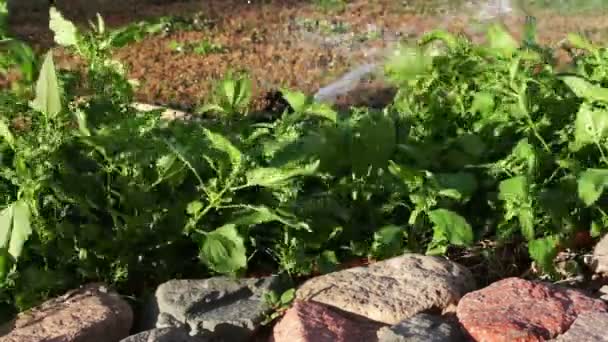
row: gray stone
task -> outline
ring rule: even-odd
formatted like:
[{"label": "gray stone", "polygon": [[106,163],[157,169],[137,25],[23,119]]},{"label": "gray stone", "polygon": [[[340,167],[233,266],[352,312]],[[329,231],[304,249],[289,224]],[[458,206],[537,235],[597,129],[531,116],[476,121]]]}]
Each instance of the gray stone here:
[{"label": "gray stone", "polygon": [[608,342],[608,335],[607,331],[608,325],[608,313],[604,312],[586,312],[579,315],[567,332],[557,338],[553,341],[564,342]]},{"label": "gray stone", "polygon": [[175,328],[161,328],[141,332],[135,335],[130,336],[120,341],[121,342],[205,342],[208,340],[203,338],[189,335],[189,333],[185,329]]},{"label": "gray stone", "polygon": [[246,340],[255,331],[270,309],[263,297],[264,293],[273,290],[278,290],[278,278],[274,277],[242,279],[235,279],[227,277],[215,277],[210,279],[196,280],[172,280],[159,286],[156,292],[156,304],[159,314],[155,323],[157,328],[166,327],[179,327],[185,325],[191,330],[191,334],[206,337],[220,338],[230,341],[239,341]]},{"label": "gray stone", "polygon": [[366,267],[357,267],[324,275],[308,280],[296,292],[297,299],[315,301],[386,324],[396,324],[418,313],[430,310],[450,311],[454,309],[459,299],[466,293],[475,289],[475,283],[471,272],[464,267],[440,257],[426,256],[415,254],[406,254],[401,256],[372,264]]},{"label": "gray stone", "polygon": [[456,342],[463,341],[464,337],[457,325],[448,321],[441,317],[424,313],[420,313],[396,325],[389,327],[384,327],[377,331],[378,342]]},{"label": "gray stone", "polygon": [[595,273],[605,276],[608,276],[608,234],[606,234],[597,244],[594,249],[593,254],[593,266]]}]

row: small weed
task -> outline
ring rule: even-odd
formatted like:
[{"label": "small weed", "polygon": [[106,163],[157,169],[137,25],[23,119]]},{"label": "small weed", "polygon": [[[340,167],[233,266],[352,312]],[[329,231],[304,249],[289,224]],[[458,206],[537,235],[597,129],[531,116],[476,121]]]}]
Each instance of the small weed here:
[{"label": "small weed", "polygon": [[323,11],[328,12],[340,12],[345,10],[347,4],[347,0],[315,0],[315,5],[322,9]]},{"label": "small weed", "polygon": [[295,298],[295,288],[291,288],[282,293],[280,297],[274,290],[264,294],[264,300],[268,306],[272,309],[271,313],[267,315],[262,324],[266,325],[270,323],[280,316],[288,309]]},{"label": "small weed", "polygon": [[325,35],[338,34],[343,34],[349,32],[350,28],[349,24],[341,21],[331,21],[323,19],[319,20],[304,18],[300,18],[296,21],[296,25],[305,30],[309,32],[317,32]]},{"label": "small weed", "polygon": [[169,49],[175,52],[182,53],[193,53],[201,55],[205,55],[217,53],[222,53],[226,51],[225,47],[220,44],[216,44],[207,40],[203,40],[197,43],[191,43],[189,42],[181,43],[173,39],[168,45]]}]

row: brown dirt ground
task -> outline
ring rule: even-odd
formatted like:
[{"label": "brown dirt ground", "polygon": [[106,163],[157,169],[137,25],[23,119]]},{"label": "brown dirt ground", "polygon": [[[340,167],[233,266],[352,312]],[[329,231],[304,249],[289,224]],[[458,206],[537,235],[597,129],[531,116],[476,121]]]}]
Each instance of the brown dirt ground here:
[{"label": "brown dirt ground", "polygon": [[[214,83],[229,71],[245,71],[249,73],[254,85],[254,98],[252,109],[267,109],[273,104],[272,93],[281,87],[293,88],[312,94],[354,66],[375,59],[367,54],[372,48],[385,48],[397,39],[412,38],[434,28],[442,28],[480,38],[466,13],[422,14],[403,5],[399,0],[350,0],[343,11],[325,11],[309,1],[283,0],[247,1],[239,0],[205,1],[193,0],[160,5],[148,4],[128,13],[110,14],[104,17],[109,26],[117,26],[136,20],[167,15],[188,16],[198,12],[216,24],[205,30],[178,31],[165,36],[151,36],[116,51],[116,58],[124,62],[129,69],[129,76],[141,82],[136,95],[138,101],[190,110],[202,102],[210,99]],[[562,15],[545,11],[536,13],[540,39],[545,42],[557,42],[570,32],[584,32],[596,40],[603,40],[608,24],[605,15]],[[51,46],[52,40],[44,13],[15,16],[11,21],[15,34],[43,48]],[[390,100],[391,92],[379,81],[364,81],[349,97],[338,100],[340,104],[357,105],[375,102],[383,103]],[[170,48],[171,42],[195,43],[205,40],[224,46],[225,52],[202,55],[191,52],[176,52]],[[335,32],[328,35],[333,39],[346,38],[342,43],[323,41],[323,32],[303,28],[302,23],[305,18],[309,23],[317,20],[340,24],[346,27],[342,35]],[[524,16],[504,18],[505,25],[518,37],[521,33]],[[65,67],[77,65],[74,59],[57,50],[58,65]],[[364,36],[370,25],[374,25],[381,32],[365,40],[357,39]],[[79,16],[68,9],[64,12],[69,19]]]}]

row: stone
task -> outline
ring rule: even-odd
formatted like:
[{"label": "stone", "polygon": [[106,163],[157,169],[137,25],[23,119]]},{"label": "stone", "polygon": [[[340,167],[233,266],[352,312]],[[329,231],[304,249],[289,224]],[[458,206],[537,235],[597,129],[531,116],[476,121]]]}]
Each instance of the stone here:
[{"label": "stone", "polygon": [[457,308],[457,316],[465,331],[474,339],[480,341],[539,341],[553,338],[566,331],[579,315],[586,312],[605,312],[608,307],[602,300],[592,298],[576,290],[541,282],[535,282],[517,278],[507,278],[492,284],[486,288],[466,294],[460,301]]},{"label": "stone", "polygon": [[596,274],[604,276],[608,276],[608,233],[595,245],[592,258],[592,266]]},{"label": "stone", "polygon": [[133,320],[133,313],[131,307],[114,292],[108,290],[104,284],[88,284],[79,289],[73,290],[60,297],[47,301],[39,306],[18,315],[16,319],[0,328],[0,342],[41,342],[45,341],[62,342],[117,342],[128,336]]},{"label": "stone", "polygon": [[155,323],[157,328],[166,327],[186,327],[191,330],[191,335],[224,339],[230,341],[243,341],[250,337],[259,326],[271,309],[269,305],[264,301],[264,293],[273,290],[278,290],[279,282],[277,276],[262,278],[255,278],[235,279],[227,277],[217,277],[199,280],[171,280],[160,285],[156,292],[156,308],[158,308],[158,315]]},{"label": "stone", "polygon": [[605,285],[601,287],[598,292],[599,292],[600,297],[598,297],[606,302],[608,302],[608,285]]},{"label": "stone", "polygon": [[376,340],[376,331],[384,325],[365,318],[342,312],[334,308],[318,303],[312,302],[296,301],[292,307],[286,311],[284,315],[279,322],[275,325],[271,339],[272,342],[331,342],[372,341]]},{"label": "stone", "polygon": [[465,339],[458,325],[445,319],[444,317],[423,313],[421,313],[390,327],[384,327],[378,330],[377,335],[379,342],[459,342]]},{"label": "stone", "polygon": [[602,312],[586,312],[579,315],[566,333],[558,337],[555,341],[560,342],[582,342],[586,341],[603,342],[608,342],[608,335],[606,331],[608,327],[608,313]]},{"label": "stone", "polygon": [[312,278],[303,284],[296,292],[297,299],[316,301],[380,322],[392,325],[413,316],[418,313],[430,310],[448,311],[453,308],[464,294],[475,289],[475,284],[472,274],[464,267],[440,257],[406,254],[401,256],[374,263],[368,266],[352,268]]},{"label": "stone", "polygon": [[200,337],[192,336],[184,329],[176,328],[161,328],[141,332],[137,334],[130,336],[120,341],[121,342],[205,342],[209,340]]}]

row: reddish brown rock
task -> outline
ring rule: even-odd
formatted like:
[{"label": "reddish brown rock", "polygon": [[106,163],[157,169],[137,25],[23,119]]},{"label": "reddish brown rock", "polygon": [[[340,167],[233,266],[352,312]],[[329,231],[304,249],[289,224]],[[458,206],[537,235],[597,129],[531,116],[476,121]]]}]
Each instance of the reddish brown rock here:
[{"label": "reddish brown rock", "polygon": [[278,324],[274,327],[272,341],[277,342],[360,342],[377,341],[376,332],[383,324],[337,311],[323,304],[312,302],[296,301],[294,305],[288,310]]},{"label": "reddish brown rock", "polygon": [[29,311],[22,313],[13,321],[0,328],[0,342],[117,342],[129,335],[133,318],[131,307],[115,293],[109,292],[105,286],[98,284],[91,284],[79,289],[71,291],[61,297],[52,299]]},{"label": "reddish brown rock", "polygon": [[469,293],[462,298],[457,308],[457,317],[467,332],[477,341],[491,342],[510,341],[542,341],[553,338],[567,330],[579,314],[587,312],[605,312],[608,308],[606,304],[602,301],[591,298],[578,291],[540,282],[533,282],[517,278],[508,278],[495,283],[483,289]]}]

